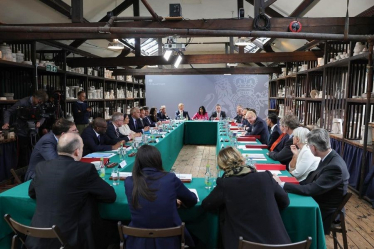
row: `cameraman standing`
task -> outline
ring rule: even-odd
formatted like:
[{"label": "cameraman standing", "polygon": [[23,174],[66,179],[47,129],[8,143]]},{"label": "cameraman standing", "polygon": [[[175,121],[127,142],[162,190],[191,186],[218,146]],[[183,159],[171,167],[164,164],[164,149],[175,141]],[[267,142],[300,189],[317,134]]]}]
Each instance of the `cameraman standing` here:
[{"label": "cameraman standing", "polygon": [[[41,115],[43,111],[41,107],[41,104],[48,99],[47,93],[42,90],[37,90],[33,95],[25,98],[21,99],[17,102],[11,107],[4,112],[4,124],[1,129],[9,129],[9,122],[11,115],[16,114],[16,131],[18,142],[18,153],[19,151],[18,159],[19,157],[18,167],[23,167],[28,165],[32,148],[32,142],[37,133],[37,129],[40,127],[44,120]],[[34,142],[36,143],[36,138]]]}]

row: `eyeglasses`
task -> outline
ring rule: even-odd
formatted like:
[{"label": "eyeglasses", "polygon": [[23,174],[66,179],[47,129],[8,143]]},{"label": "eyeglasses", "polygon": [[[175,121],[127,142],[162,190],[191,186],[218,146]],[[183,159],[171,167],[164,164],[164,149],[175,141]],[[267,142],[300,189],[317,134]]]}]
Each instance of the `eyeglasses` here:
[{"label": "eyeglasses", "polygon": [[107,129],[107,126],[96,126],[99,128]]}]

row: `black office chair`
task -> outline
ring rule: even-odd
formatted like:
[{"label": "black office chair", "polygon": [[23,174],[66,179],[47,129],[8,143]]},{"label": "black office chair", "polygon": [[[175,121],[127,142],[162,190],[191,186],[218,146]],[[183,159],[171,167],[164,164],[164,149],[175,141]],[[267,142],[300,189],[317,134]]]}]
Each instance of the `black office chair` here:
[{"label": "black office chair", "polygon": [[118,227],[120,238],[120,249],[125,249],[126,242],[125,241],[124,235],[127,235],[135,237],[150,238],[166,237],[181,236],[181,249],[185,249],[185,238],[184,236],[185,224],[186,223],[182,222],[181,226],[169,228],[157,229],[150,229],[136,228],[123,225],[122,224],[121,222],[118,222]]},{"label": "black office chair", "polygon": [[[337,249],[337,245],[340,248],[348,249],[347,236],[347,232],[345,224],[345,215],[343,211],[342,211],[345,205],[351,197],[353,193],[347,193],[344,197],[338,208],[337,208],[332,217],[332,222],[330,228],[331,231],[333,236],[334,244],[334,249]],[[337,238],[337,233],[341,233],[342,234],[343,242],[343,246],[340,244]],[[335,225],[334,221],[338,219],[339,217],[340,219],[340,223]]]},{"label": "black office chair", "polygon": [[12,244],[11,249],[15,249],[20,247],[19,246],[18,242],[21,241],[21,242],[24,246],[25,240],[25,236],[23,235],[30,236],[40,238],[56,238],[60,241],[61,245],[60,249],[65,249],[69,248],[68,244],[67,243],[63,238],[60,231],[57,226],[53,225],[52,228],[38,228],[26,226],[19,223],[12,219],[10,215],[5,213],[4,218],[5,220],[11,228],[15,234],[12,239]]},{"label": "black office chair", "polygon": [[312,242],[312,238],[308,236],[307,240],[289,244],[264,244],[247,241],[243,240],[242,236],[239,239],[239,245],[238,249],[271,249],[275,248],[288,249],[308,249],[310,246]]}]

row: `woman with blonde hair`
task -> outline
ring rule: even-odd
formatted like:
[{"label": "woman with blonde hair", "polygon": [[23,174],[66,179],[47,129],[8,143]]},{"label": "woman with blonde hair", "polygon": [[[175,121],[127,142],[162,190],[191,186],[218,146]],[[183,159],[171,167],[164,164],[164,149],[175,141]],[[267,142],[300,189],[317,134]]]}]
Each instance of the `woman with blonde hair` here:
[{"label": "woman with blonde hair", "polygon": [[286,208],[289,204],[289,199],[287,194],[278,184],[273,178],[272,174],[268,171],[259,173],[254,169],[245,166],[245,160],[238,150],[232,147],[226,147],[219,152],[217,160],[220,169],[224,171],[223,177],[217,179],[217,185],[209,195],[202,201],[202,207],[209,211],[220,210],[222,219],[220,224],[224,248],[229,249],[234,248],[238,248],[239,237],[249,241],[268,244],[286,244],[291,242],[284,225],[279,210]]},{"label": "woman with blonde hair", "polygon": [[306,137],[309,132],[308,128],[301,127],[297,127],[293,132],[293,145],[290,146],[293,155],[292,159],[289,164],[290,172],[293,176],[295,176],[298,181],[301,182],[306,179],[309,173],[317,169],[318,165],[320,161],[320,158],[313,155],[310,149],[306,144]]}]

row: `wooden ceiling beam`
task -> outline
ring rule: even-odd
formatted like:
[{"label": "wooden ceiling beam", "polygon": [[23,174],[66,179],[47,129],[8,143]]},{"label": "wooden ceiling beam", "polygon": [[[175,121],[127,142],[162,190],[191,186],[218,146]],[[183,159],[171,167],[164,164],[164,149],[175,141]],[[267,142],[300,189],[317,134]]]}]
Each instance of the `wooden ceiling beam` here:
[{"label": "wooden ceiling beam", "polygon": [[[241,54],[214,54],[192,55],[184,55],[181,64],[210,64],[227,63],[274,62],[310,61],[315,60],[323,55],[323,51],[318,51],[316,52],[293,52],[265,53],[253,54],[249,53]],[[68,58],[68,65],[71,67],[92,67],[101,66],[105,67],[151,65],[170,65],[176,60],[177,56],[173,56],[167,61],[161,56],[143,56],[139,57],[132,57],[120,58],[116,57],[98,58]]]},{"label": "wooden ceiling beam", "polygon": [[[265,13],[271,17],[284,17],[284,16],[272,8],[270,7],[265,7],[265,12]],[[245,0],[249,3],[254,6],[254,0]],[[272,3],[271,4],[276,1],[267,1]],[[263,3],[266,4],[263,6],[266,6],[267,3]]]},{"label": "wooden ceiling beam", "polygon": [[281,69],[277,67],[242,67],[238,68],[202,68],[180,69],[113,69],[113,75],[133,75],[137,76],[144,75],[184,75],[207,74],[264,74],[281,73]]},{"label": "wooden ceiling beam", "polygon": [[[71,13],[72,13],[72,9],[70,5],[67,4],[61,0],[38,0],[40,1],[47,5],[56,11],[69,18],[70,19],[72,18]],[[83,18],[83,22],[89,22],[89,21]]]},{"label": "wooden ceiling beam", "polygon": [[355,17],[373,17],[374,15],[374,4],[373,6],[362,12]]}]

